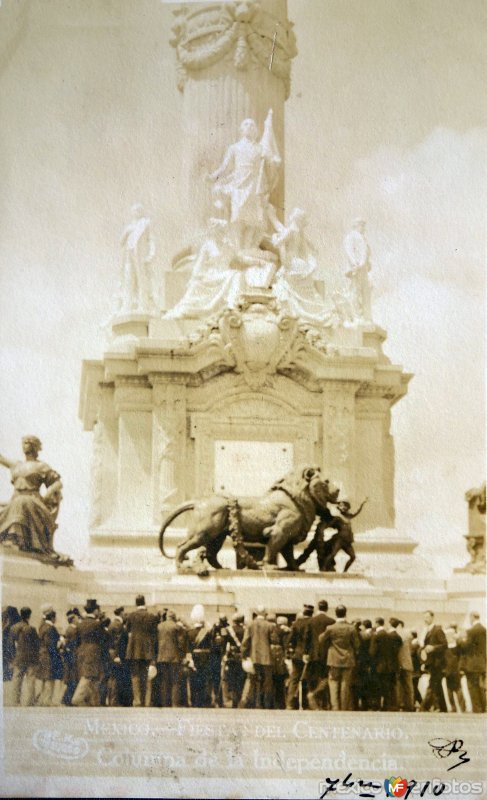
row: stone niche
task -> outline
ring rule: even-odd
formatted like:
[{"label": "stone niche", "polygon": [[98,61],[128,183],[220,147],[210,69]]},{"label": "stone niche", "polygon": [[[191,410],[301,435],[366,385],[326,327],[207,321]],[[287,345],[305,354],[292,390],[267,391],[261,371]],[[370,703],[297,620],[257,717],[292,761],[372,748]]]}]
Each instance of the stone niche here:
[{"label": "stone niche", "polygon": [[292,318],[283,319],[269,303],[266,313],[265,348],[255,326],[252,301],[237,311],[227,312],[205,326],[146,319],[146,335],[141,337],[139,318],[130,338],[130,320],[101,361],[85,361],[83,369],[80,413],[85,429],[93,431],[91,542],[95,545],[154,545],[161,519],[186,500],[215,492],[246,495],[265,492],[276,479],[298,464],[319,464],[325,476],[340,483],[353,505],[368,495],[369,502],[355,524],[356,531],[394,527],[394,452],[390,426],[390,407],[406,393],[409,377],[399,366],[392,366],[381,350],[386,333],[374,325],[324,332],[311,331]]}]

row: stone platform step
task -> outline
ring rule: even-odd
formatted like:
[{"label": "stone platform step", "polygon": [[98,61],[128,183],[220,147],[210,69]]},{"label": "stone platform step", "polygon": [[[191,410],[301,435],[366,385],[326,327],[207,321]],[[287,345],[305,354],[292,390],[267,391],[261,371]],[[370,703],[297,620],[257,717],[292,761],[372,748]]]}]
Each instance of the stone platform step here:
[{"label": "stone platform step", "polygon": [[470,606],[481,610],[482,590],[466,598],[458,594],[451,597],[445,589],[445,581],[432,579],[428,591],[413,584],[406,590],[397,587],[387,578],[356,573],[337,573],[230,570],[212,571],[205,579],[194,575],[166,571],[161,564],[150,566],[133,559],[131,569],[118,570],[116,562],[111,568],[91,562],[91,569],[51,567],[24,556],[14,554],[0,558],[0,569],[2,577],[2,605],[29,606],[34,610],[33,622],[37,624],[41,605],[49,601],[61,615],[72,605],[82,606],[88,597],[95,597],[109,615],[119,604],[130,608],[137,593],[144,593],[148,605],[173,608],[183,616],[188,616],[193,604],[202,603],[206,608],[208,621],[213,622],[221,612],[230,616],[236,609],[247,614],[261,604],[276,612],[295,614],[306,603],[317,604],[320,599],[327,599],[331,610],[341,602],[347,606],[350,620],[356,617],[373,619],[378,616],[398,616],[410,627],[421,626],[425,607],[433,610],[439,623],[455,622],[463,626]]},{"label": "stone platform step", "polygon": [[[443,794],[470,800],[487,796],[486,763],[486,715],[310,712],[207,709],[128,709],[117,708],[7,709],[3,713],[4,738],[2,792],[23,796],[157,797],[274,798],[319,798],[335,779],[335,792],[329,791],[325,797],[352,798],[361,796],[384,797],[384,779],[398,776],[417,783],[410,797],[420,796],[420,789],[429,781],[423,796],[429,798],[444,783]],[[450,743],[440,759],[429,742],[441,738]],[[459,760],[455,747],[459,748],[469,760],[455,767]],[[360,780],[373,786],[358,785]]]}]

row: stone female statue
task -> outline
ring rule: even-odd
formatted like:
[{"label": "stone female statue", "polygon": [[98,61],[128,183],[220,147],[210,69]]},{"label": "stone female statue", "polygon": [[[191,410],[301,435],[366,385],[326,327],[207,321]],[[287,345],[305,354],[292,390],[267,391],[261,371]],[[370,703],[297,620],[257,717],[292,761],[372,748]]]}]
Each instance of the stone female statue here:
[{"label": "stone female statue", "polygon": [[287,226],[283,226],[272,237],[272,244],[278,248],[281,264],[273,289],[276,296],[290,313],[306,321],[323,322],[327,315],[323,300],[315,287],[315,275],[317,267],[316,250],[306,235],[307,218],[306,214],[302,209],[294,208],[290,215]]},{"label": "stone female statue", "polygon": [[[53,560],[65,562],[66,558],[56,553],[53,547],[53,536],[57,527],[56,520],[62,496],[62,484],[59,474],[50,468],[48,464],[37,458],[42,446],[40,440],[34,436],[24,436],[22,440],[22,447],[26,461],[13,461],[0,455],[0,463],[10,470],[14,493],[9,503],[0,506],[0,541],[9,541],[16,545],[20,550],[43,555]],[[41,496],[41,489],[44,485],[46,490]]]}]

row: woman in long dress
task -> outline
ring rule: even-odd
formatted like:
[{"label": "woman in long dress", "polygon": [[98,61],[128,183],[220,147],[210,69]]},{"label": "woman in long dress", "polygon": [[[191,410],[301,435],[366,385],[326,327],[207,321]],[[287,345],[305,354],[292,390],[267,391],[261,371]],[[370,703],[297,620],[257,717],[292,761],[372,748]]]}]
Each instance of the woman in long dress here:
[{"label": "woman in long dress", "polygon": [[[42,553],[54,558],[58,557],[53,548],[53,537],[56,527],[56,519],[61,499],[62,486],[59,474],[53,470],[44,462],[37,459],[42,446],[40,440],[34,436],[27,436],[22,438],[22,446],[26,461],[15,462],[0,455],[0,464],[10,469],[14,493],[10,501],[0,509],[0,541],[10,540],[23,551]],[[42,496],[40,491],[43,486],[48,490]]]}]

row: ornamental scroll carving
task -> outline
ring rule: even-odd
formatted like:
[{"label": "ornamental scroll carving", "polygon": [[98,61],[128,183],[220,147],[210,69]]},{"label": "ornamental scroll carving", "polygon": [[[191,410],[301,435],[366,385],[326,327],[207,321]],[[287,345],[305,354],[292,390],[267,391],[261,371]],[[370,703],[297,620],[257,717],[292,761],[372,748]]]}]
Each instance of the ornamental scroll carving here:
[{"label": "ornamental scroll carving", "polygon": [[170,44],[176,49],[178,74],[178,88],[182,91],[188,77],[193,73],[211,66],[227,56],[231,57],[237,69],[246,70],[252,62],[264,66],[285,83],[287,97],[289,93],[291,60],[297,53],[292,23],[277,19],[262,9],[260,2],[247,2],[215,3],[196,10],[191,10],[186,6],[181,6],[173,12],[175,17]]},{"label": "ornamental scroll carving", "polygon": [[256,297],[242,295],[236,309],[227,309],[210,320],[188,339],[194,352],[207,348],[215,350],[222,362],[220,371],[226,368],[241,374],[249,387],[254,390],[271,387],[276,374],[292,375],[300,359],[311,353],[322,358],[332,354],[327,341],[319,330],[308,324],[303,324],[295,317],[288,315],[271,296],[263,294]]},{"label": "ornamental scroll carving", "polygon": [[157,509],[165,510],[171,507],[175,500],[178,491],[177,482],[177,460],[181,453],[181,442],[184,431],[185,419],[182,399],[175,399],[171,401],[163,401],[154,412],[154,472],[156,483],[156,501]]}]

